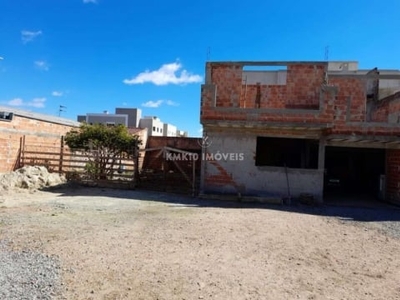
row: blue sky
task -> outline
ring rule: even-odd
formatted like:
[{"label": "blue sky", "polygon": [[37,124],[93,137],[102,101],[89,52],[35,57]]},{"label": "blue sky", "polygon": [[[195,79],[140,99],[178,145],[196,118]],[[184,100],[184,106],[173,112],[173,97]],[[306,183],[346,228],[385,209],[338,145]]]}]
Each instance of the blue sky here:
[{"label": "blue sky", "polygon": [[159,116],[162,121],[174,124],[183,130],[188,130],[191,136],[199,136],[201,127],[199,119],[200,88],[204,78],[205,63],[208,57],[211,61],[236,60],[325,60],[325,47],[329,45],[329,60],[358,60],[361,68],[379,68],[400,69],[400,49],[399,28],[400,0],[322,1],[261,1],[215,0],[191,1],[171,0],[167,1],[101,0],[38,0],[32,1],[12,0],[0,0],[0,104],[54,115],[58,115],[59,105],[67,107],[61,116],[75,120],[78,114],[99,113],[105,110],[113,112],[115,107],[140,107],[145,115]]}]

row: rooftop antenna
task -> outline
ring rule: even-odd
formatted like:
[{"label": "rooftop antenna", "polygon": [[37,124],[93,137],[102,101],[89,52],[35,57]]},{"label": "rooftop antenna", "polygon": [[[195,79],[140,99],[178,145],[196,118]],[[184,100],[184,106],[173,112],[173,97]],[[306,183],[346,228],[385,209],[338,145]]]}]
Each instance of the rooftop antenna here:
[{"label": "rooftop antenna", "polygon": [[60,117],[62,112],[65,112],[67,107],[66,107],[62,105],[59,106],[58,116]]},{"label": "rooftop antenna", "polygon": [[325,48],[325,52],[324,57],[325,61],[328,61],[329,59],[329,46],[328,44]]},{"label": "rooftop antenna", "polygon": [[210,61],[211,55],[211,49],[209,46],[207,49],[207,56],[206,60],[209,61]]}]

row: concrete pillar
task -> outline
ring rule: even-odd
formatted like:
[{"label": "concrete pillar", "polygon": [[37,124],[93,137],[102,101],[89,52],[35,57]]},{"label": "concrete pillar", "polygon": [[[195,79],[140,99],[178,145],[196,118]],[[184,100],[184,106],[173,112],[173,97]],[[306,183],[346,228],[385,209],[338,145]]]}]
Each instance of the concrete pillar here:
[{"label": "concrete pillar", "polygon": [[319,141],[319,145],[318,160],[318,169],[320,170],[324,170],[325,168],[325,155],[326,139],[323,137],[321,137]]},{"label": "concrete pillar", "polygon": [[316,199],[318,203],[323,203],[323,197],[324,183],[325,163],[325,155],[326,141],[325,137],[321,137],[319,143],[318,162],[318,170],[320,174],[320,195],[318,195],[317,199]]},{"label": "concrete pillar", "polygon": [[207,148],[205,144],[204,145],[204,141],[207,136],[207,128],[203,126],[203,139],[201,144],[202,148],[201,155],[201,163],[200,178],[199,195],[205,194],[204,193],[205,178],[206,172],[207,162],[205,158],[207,153]]}]

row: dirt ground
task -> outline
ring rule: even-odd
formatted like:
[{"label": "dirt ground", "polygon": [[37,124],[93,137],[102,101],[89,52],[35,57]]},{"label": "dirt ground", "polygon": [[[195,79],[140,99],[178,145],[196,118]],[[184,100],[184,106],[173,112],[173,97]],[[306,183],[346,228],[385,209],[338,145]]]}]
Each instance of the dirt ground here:
[{"label": "dirt ground", "polygon": [[10,239],[15,249],[29,248],[59,257],[62,265],[62,299],[287,299],[400,299],[400,239],[386,233],[380,229],[378,222],[362,222],[336,216],[322,215],[313,210],[295,211],[277,206],[247,205],[238,203],[214,202],[164,194],[156,194],[148,192],[106,190],[91,188],[67,189],[48,192],[16,193],[6,195],[4,204],[0,204],[0,239]]}]

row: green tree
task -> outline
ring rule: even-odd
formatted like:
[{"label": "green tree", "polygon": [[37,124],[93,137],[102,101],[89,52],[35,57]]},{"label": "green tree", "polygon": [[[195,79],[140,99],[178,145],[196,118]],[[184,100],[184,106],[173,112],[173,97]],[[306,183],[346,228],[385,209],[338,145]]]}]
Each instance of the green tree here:
[{"label": "green tree", "polygon": [[121,157],[132,159],[138,154],[138,148],[141,142],[138,136],[132,135],[129,133],[126,127],[122,125],[114,126],[108,126],[101,124],[90,125],[85,123],[83,123],[78,130],[74,129],[67,133],[65,137],[65,143],[72,151],[82,151],[88,157],[88,163],[85,170],[95,179],[105,179],[110,176],[113,176],[113,170],[115,165],[120,161]]}]

